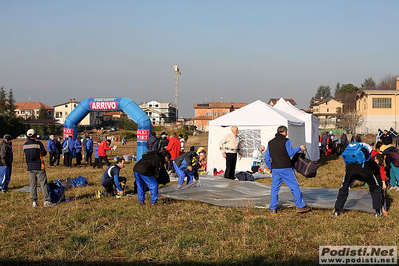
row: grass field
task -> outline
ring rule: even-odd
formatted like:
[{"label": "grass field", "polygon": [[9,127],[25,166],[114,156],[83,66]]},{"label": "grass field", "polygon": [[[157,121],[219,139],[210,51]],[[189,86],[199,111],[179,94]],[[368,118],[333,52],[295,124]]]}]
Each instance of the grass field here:
[{"label": "grass field", "polygon": [[[114,198],[95,199],[94,194],[96,190],[101,189],[100,180],[103,171],[85,167],[71,169],[60,167],[47,167],[47,175],[49,180],[72,178],[82,175],[88,179],[90,186],[68,190],[66,196],[71,200],[52,208],[42,208],[43,200],[39,191],[39,207],[32,209],[29,193],[15,192],[0,194],[0,264],[80,265],[85,264],[108,265],[126,264],[187,265],[314,265],[318,263],[318,249],[322,245],[398,245],[398,207],[399,191],[389,191],[390,208],[388,217],[376,218],[371,214],[354,211],[347,212],[340,217],[333,217],[330,210],[318,210],[302,215],[296,213],[294,209],[284,209],[276,215],[271,215],[266,209],[221,207],[193,201],[177,201],[164,198],[160,198],[158,206],[139,206],[136,196],[118,199]],[[344,174],[344,161],[340,158],[331,156],[321,159],[317,177],[310,180],[298,175],[299,184],[306,187],[339,187]],[[28,176],[22,155],[23,141],[14,140],[13,149],[15,158],[10,188],[14,190],[29,184]],[[128,178],[128,191],[133,189],[132,162],[122,170],[122,175]],[[132,154],[133,146],[119,147],[114,155]],[[206,135],[189,138],[188,143],[202,143],[206,145]],[[271,179],[264,179],[256,182],[271,184]]]}]

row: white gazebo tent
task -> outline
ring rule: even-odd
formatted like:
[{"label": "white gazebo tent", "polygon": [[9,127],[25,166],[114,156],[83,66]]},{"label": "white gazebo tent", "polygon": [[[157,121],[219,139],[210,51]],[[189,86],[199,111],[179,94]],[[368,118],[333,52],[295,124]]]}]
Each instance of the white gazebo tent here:
[{"label": "white gazebo tent", "polygon": [[211,173],[215,167],[218,171],[225,170],[225,160],[219,148],[219,142],[225,135],[231,132],[231,126],[238,126],[243,156],[242,159],[237,161],[236,171],[245,171],[251,169],[252,161],[252,152],[262,144],[266,147],[269,141],[274,138],[278,127],[284,124],[288,129],[288,136],[292,142],[294,147],[305,144],[305,122],[276,108],[274,108],[259,100],[255,102],[209,122],[208,151],[208,172]]},{"label": "white gazebo tent", "polygon": [[318,119],[313,115],[300,110],[294,106],[289,102],[286,101],[282,98],[280,98],[277,103],[272,107],[274,108],[283,111],[295,117],[304,121],[305,123],[306,141],[306,145],[310,159],[314,161],[318,161],[320,159],[319,142],[318,123]]}]

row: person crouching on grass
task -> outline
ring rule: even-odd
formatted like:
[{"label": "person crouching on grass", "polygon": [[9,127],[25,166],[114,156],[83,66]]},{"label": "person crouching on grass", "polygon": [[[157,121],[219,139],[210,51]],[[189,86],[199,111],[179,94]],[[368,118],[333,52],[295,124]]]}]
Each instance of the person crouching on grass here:
[{"label": "person crouching on grass", "polygon": [[156,205],[158,198],[158,184],[165,184],[169,182],[169,177],[167,173],[165,168],[165,164],[171,159],[171,154],[165,150],[161,153],[156,151],[144,153],[142,157],[135,165],[133,169],[134,174],[137,185],[138,200],[140,205],[144,205],[145,199],[145,186],[146,184],[151,194],[151,205]]},{"label": "person crouching on grass", "polygon": [[[339,190],[335,204],[335,208],[332,214],[334,216],[338,216],[343,213],[343,209],[349,193],[349,186],[356,180],[364,182],[368,184],[370,193],[372,198],[372,204],[375,211],[375,216],[379,217],[383,216],[387,214],[382,208],[384,199],[383,197],[382,188],[383,184],[381,178],[379,165],[374,160],[370,159],[363,164],[350,164],[346,165],[345,175],[344,180]],[[366,150],[362,151],[366,153]]]},{"label": "person crouching on grass", "polygon": [[114,186],[115,186],[117,193],[117,197],[123,196],[124,194],[123,190],[125,186],[127,179],[124,177],[119,176],[120,172],[120,170],[124,168],[125,166],[125,159],[123,158],[119,158],[114,166],[109,166],[105,171],[102,176],[101,181],[101,185],[104,186],[105,190],[104,192],[97,191],[96,195],[98,198],[102,195],[107,196],[113,196],[114,194]]},{"label": "person crouching on grass", "polygon": [[204,161],[206,157],[206,150],[202,147],[198,148],[196,152],[194,151],[194,147],[192,147],[189,152],[187,152],[177,157],[173,163],[173,165],[178,176],[177,188],[181,188],[184,182],[185,177],[187,177],[187,184],[191,184],[194,178],[198,180],[198,169]]}]

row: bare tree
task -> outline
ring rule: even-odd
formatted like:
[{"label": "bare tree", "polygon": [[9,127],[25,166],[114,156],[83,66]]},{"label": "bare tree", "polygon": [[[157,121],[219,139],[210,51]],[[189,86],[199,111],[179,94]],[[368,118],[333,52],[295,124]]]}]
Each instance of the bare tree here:
[{"label": "bare tree", "polygon": [[396,80],[397,76],[394,76],[390,74],[389,74],[381,78],[381,79],[377,87],[380,90],[396,90]]},{"label": "bare tree", "polygon": [[356,110],[352,110],[343,115],[339,122],[337,123],[339,127],[345,128],[349,129],[351,133],[352,133],[356,132],[356,128],[361,125],[362,125],[364,121],[363,117],[359,116]]}]

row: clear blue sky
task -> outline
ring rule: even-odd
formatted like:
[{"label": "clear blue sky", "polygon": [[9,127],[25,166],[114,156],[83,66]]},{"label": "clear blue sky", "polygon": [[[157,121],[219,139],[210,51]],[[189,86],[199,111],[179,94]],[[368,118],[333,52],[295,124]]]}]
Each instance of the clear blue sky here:
[{"label": "clear blue sky", "polygon": [[267,102],[272,97],[283,97],[294,98],[300,108],[307,108],[319,85],[329,85],[333,92],[337,81],[342,84],[351,83],[358,86],[370,76],[377,82],[388,74],[399,75],[399,48],[398,19],[399,1],[236,1],[141,1],[60,1],[12,1],[0,0],[0,86],[4,86],[7,92],[12,88],[17,101],[27,101],[31,94],[31,101],[40,101],[52,106],[66,101],[70,98],[81,100],[87,97],[111,96],[132,98],[136,103],[151,100],[174,102],[174,76],[173,65],[178,64],[182,73],[180,80],[180,114],[186,117],[194,117],[193,104],[208,101],[230,101],[251,102],[259,99]]}]

